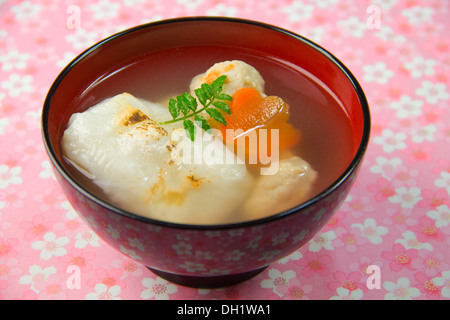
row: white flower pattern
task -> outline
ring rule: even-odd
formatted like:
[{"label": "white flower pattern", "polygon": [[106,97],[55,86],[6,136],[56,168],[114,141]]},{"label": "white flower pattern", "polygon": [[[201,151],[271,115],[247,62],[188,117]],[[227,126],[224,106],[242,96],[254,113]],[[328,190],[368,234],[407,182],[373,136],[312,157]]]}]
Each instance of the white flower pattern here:
[{"label": "white flower pattern", "polygon": [[15,98],[20,96],[24,93],[30,93],[33,88],[32,84],[33,78],[29,75],[22,76],[18,74],[11,74],[8,79],[1,82],[0,84],[1,88],[5,89],[11,97]]},{"label": "white flower pattern", "polygon": [[411,283],[409,279],[405,277],[400,277],[397,282],[389,281],[384,281],[383,286],[388,292],[385,296],[385,300],[411,300],[417,297],[420,295],[420,290],[414,287],[411,287]]},{"label": "white flower pattern", "polygon": [[427,102],[431,104],[435,104],[439,102],[439,100],[448,100],[449,98],[449,94],[448,94],[446,85],[443,83],[432,83],[432,82],[428,80],[424,80],[422,83],[421,87],[416,90],[416,94],[423,97]]},{"label": "white flower pattern", "polygon": [[23,183],[23,180],[21,176],[22,170],[21,166],[10,167],[6,165],[0,165],[0,189],[5,189],[10,185],[19,185]]},{"label": "white flower pattern", "polygon": [[142,281],[143,287],[148,288],[141,292],[141,298],[147,300],[147,299],[164,300],[169,300],[169,295],[177,292],[177,288],[176,286],[161,278],[157,277],[156,279],[148,278],[144,278]]},{"label": "white flower pattern", "polygon": [[373,138],[374,143],[382,145],[383,151],[390,153],[394,152],[396,150],[400,150],[404,149],[408,146],[407,145],[405,141],[407,137],[406,133],[400,132],[396,133],[394,132],[390,129],[384,129],[381,136],[377,136]]},{"label": "white flower pattern", "polygon": [[397,101],[394,101],[394,102],[390,104],[391,108],[397,111],[396,115],[397,115],[398,118],[404,119],[413,116],[418,116],[422,114],[422,107],[424,103],[422,100],[413,100],[410,96],[404,95],[399,99],[401,100]]},{"label": "white flower pattern", "polygon": [[420,200],[422,199],[421,194],[421,189],[417,187],[405,188],[407,187],[400,187],[394,190],[396,194],[393,196],[389,197],[389,201],[393,203],[398,203],[400,204],[402,208],[413,208],[416,203]]},{"label": "white flower pattern", "polygon": [[43,260],[49,260],[54,257],[59,257],[65,255],[67,252],[66,247],[71,240],[67,237],[63,236],[58,238],[53,232],[48,232],[44,235],[44,239],[41,241],[36,241],[32,243],[32,248],[36,250],[41,250],[40,257]]},{"label": "white flower pattern", "polygon": [[121,290],[120,286],[115,286],[109,287],[104,284],[99,284],[95,285],[95,292],[88,293],[85,298],[87,299],[85,300],[121,300],[120,296]]},{"label": "white flower pattern", "polygon": [[394,72],[387,67],[385,63],[386,62],[378,62],[373,65],[365,65],[363,68],[365,74],[364,76],[364,80],[368,82],[374,82],[382,84],[387,84],[388,80],[394,76]]}]

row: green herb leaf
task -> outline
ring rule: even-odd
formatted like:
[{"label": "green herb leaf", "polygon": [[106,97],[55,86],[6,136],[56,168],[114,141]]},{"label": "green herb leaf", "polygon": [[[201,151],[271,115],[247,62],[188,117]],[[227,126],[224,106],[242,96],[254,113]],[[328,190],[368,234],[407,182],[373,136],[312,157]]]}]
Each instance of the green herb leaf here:
[{"label": "green herb leaf", "polygon": [[[207,120],[199,113],[206,111],[212,119],[226,126],[227,123],[222,112],[223,111],[231,115],[231,110],[225,101],[232,101],[232,97],[229,95],[221,92],[227,76],[223,75],[216,79],[210,84],[204,83],[198,88],[194,90],[195,95],[197,99],[190,94],[186,92],[174,98],[169,98],[169,111],[173,119],[158,123],[163,125],[183,121],[183,125],[187,136],[193,141],[195,140],[196,125],[206,132],[210,131],[211,127]],[[202,106],[200,109],[198,105],[199,101]],[[194,117],[195,124],[190,118]]]},{"label": "green herb leaf", "polygon": [[197,97],[199,101],[202,105],[206,105],[208,100],[208,98],[204,91],[200,88],[196,89],[195,88],[194,92]]},{"label": "green herb leaf", "polygon": [[169,103],[169,111],[173,118],[173,119],[177,118],[180,112],[180,111],[177,105],[177,101],[173,98],[170,98]]},{"label": "green herb leaf", "polygon": [[212,82],[211,86],[214,92],[214,94],[219,94],[222,90],[223,85],[224,85],[226,79],[226,75],[222,75]]},{"label": "green herb leaf", "polygon": [[211,85],[207,83],[203,83],[200,89],[203,90],[204,93],[208,100],[210,100],[213,96],[214,94],[213,89]]},{"label": "green herb leaf", "polygon": [[195,128],[194,123],[190,120],[187,119],[183,121],[183,123],[186,134],[190,140],[191,139],[193,142],[195,138]]},{"label": "green herb leaf", "polygon": [[178,107],[184,115],[187,115],[190,111],[189,104],[182,95],[178,96],[177,97],[177,105]]},{"label": "green herb leaf", "polygon": [[194,120],[195,118],[195,124],[200,127],[205,131],[209,133],[211,130],[211,128],[209,124],[205,118],[203,116],[199,115],[195,115]]},{"label": "green herb leaf", "polygon": [[188,106],[191,110],[195,112],[198,106],[197,100],[188,93],[183,93],[182,96],[183,96],[183,100]]},{"label": "green herb leaf", "polygon": [[228,105],[224,102],[220,101],[215,101],[211,104],[216,108],[226,112],[226,113],[231,114],[231,110]]},{"label": "green herb leaf", "polygon": [[221,93],[216,95],[216,99],[221,100],[231,101],[233,100],[232,96],[224,93]]},{"label": "green herb leaf", "polygon": [[206,109],[206,112],[215,120],[224,125],[227,125],[227,123],[225,119],[221,113],[221,112],[216,109]]}]

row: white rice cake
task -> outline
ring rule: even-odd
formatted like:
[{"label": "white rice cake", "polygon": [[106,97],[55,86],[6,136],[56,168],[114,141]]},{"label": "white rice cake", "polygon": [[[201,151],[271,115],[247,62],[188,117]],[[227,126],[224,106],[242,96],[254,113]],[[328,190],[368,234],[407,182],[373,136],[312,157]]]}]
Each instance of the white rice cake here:
[{"label": "white rice cake", "polygon": [[[241,164],[235,159],[233,163],[217,163],[203,160],[203,153],[193,155],[202,161],[198,165],[179,150],[179,142],[171,139],[178,131],[185,135],[181,122],[171,125],[161,126],[156,122],[171,119],[168,109],[159,105],[138,99],[127,93],[123,93],[101,102],[82,113],[72,115],[62,141],[64,156],[73,164],[92,179],[105,193],[113,204],[134,213],[163,221],[191,224],[215,224],[226,223],[230,214],[243,203],[250,191],[254,181],[247,171],[245,164]],[[203,149],[214,150],[219,154],[226,154],[226,157],[234,157],[221,141],[212,138],[209,142],[201,140]]]}]

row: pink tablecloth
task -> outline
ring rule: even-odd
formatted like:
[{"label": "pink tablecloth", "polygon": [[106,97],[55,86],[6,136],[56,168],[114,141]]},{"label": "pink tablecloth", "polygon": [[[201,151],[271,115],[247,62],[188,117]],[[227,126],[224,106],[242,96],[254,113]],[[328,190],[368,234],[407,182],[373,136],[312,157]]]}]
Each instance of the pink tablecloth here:
[{"label": "pink tablecloth", "polygon": [[[299,1],[277,0],[266,1],[234,0],[229,1],[177,0],[23,1],[13,0],[0,3],[0,299],[100,299],[105,297],[120,299],[450,299],[450,166],[448,146],[450,138],[449,118],[450,56],[450,2],[445,0],[414,1],[398,0],[349,1],[343,0]],[[47,90],[60,71],[73,57],[98,40],[123,29],[154,20],[193,15],[230,16],[258,20],[285,28],[310,38],[332,52],[345,63],[361,82],[371,106],[373,121],[372,137],[364,165],[352,191],[333,219],[314,240],[290,256],[272,265],[259,275],[246,283],[223,289],[199,290],[171,284],[149,272],[145,267],[129,260],[96,237],[71,208],[53,177],[40,134],[40,113]],[[73,282],[71,264],[80,267],[79,283]],[[378,277],[369,277],[365,270],[372,265]]]}]

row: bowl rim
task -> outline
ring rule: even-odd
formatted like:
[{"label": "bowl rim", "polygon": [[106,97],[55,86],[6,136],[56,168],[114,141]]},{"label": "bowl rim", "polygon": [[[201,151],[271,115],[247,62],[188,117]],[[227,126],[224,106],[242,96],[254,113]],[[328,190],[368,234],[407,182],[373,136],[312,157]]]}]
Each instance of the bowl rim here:
[{"label": "bowl rim", "polygon": [[[41,116],[41,130],[44,145],[49,157],[58,173],[77,191],[92,201],[108,210],[131,219],[160,226],[193,230],[221,230],[251,227],[271,222],[289,216],[318,202],[329,195],[346,181],[349,176],[356,170],[363,159],[369,143],[371,126],[371,117],[368,102],[363,90],[357,79],[351,72],[340,60],[327,50],[313,41],[296,33],[281,27],[259,21],[240,18],[207,16],[189,16],[159,20],[135,26],[113,34],[94,44],[83,51],[64,67],[52,84],[45,98]],[[167,24],[191,22],[206,21],[245,24],[278,32],[284,34],[304,43],[326,57],[347,77],[356,93],[362,109],[363,121],[363,127],[360,144],[351,162],[337,179],[321,192],[309,200],[294,207],[263,218],[239,222],[223,224],[200,225],[171,222],[145,217],[117,207],[97,197],[88,191],[71,176],[61,164],[52,146],[48,128],[48,115],[53,96],[59,85],[65,77],[80,61],[103,45],[118,38],[137,31]]]}]

